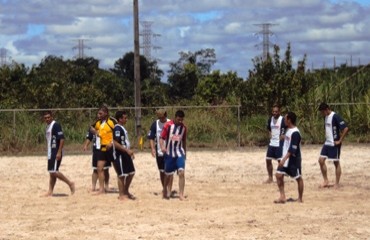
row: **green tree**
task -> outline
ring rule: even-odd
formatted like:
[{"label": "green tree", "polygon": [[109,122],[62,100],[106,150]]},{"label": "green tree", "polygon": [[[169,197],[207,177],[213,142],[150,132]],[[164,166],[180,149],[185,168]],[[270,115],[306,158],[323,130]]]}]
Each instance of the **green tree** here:
[{"label": "green tree", "polygon": [[214,71],[210,74],[202,78],[198,84],[196,88],[196,97],[197,101],[201,103],[205,103],[213,105],[217,105],[226,103],[233,104],[238,104],[238,98],[241,94],[240,90],[240,86],[244,80],[237,76],[236,72],[229,72],[225,74],[221,74],[219,70],[218,71]]},{"label": "green tree", "polygon": [[200,79],[210,73],[212,67],[216,61],[216,55],[214,49],[202,49],[193,53],[191,52],[179,52],[180,58],[176,63],[170,63],[170,68],[168,77],[168,81],[170,88],[170,95],[174,100],[185,99],[192,99],[195,93],[196,88]]}]

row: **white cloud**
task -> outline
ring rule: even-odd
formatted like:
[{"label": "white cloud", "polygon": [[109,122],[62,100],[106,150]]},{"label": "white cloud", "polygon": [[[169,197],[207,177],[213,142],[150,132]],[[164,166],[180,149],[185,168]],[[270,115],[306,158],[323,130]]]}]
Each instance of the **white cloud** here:
[{"label": "white cloud", "polygon": [[[324,61],[330,61],[336,56],[358,55],[362,60],[370,62],[370,47],[368,41],[370,33],[367,29],[370,24],[370,6],[347,1],[342,1],[336,5],[328,0],[273,0],[269,1],[241,0],[189,0],[185,1],[175,0],[139,0],[140,20],[153,21],[152,31],[162,36],[152,40],[153,45],[161,47],[158,51],[152,51],[152,56],[161,60],[158,65],[167,71],[169,62],[178,61],[178,51],[195,51],[207,47],[215,49],[218,61],[215,67],[225,71],[232,70],[238,72],[241,77],[246,77],[247,70],[253,67],[251,59],[261,54],[262,50],[254,47],[262,42],[262,34],[258,38],[253,35],[261,31],[259,26],[253,25],[267,22],[275,24],[270,29],[274,34],[269,40],[280,45],[283,53],[287,43],[291,41],[294,59],[301,59],[304,53],[308,53],[308,60],[318,67]],[[113,67],[113,63],[125,53],[133,50],[133,0],[66,0],[62,1],[52,0],[31,0],[25,1],[15,0],[2,3],[0,10],[0,47],[6,47],[14,60],[30,65],[39,63],[45,55],[51,54],[68,58],[76,54],[71,48],[76,45],[79,38],[86,39],[86,45],[92,48],[86,50],[86,55],[98,58],[105,67]],[[30,24],[44,27],[43,31],[28,35]]]}]

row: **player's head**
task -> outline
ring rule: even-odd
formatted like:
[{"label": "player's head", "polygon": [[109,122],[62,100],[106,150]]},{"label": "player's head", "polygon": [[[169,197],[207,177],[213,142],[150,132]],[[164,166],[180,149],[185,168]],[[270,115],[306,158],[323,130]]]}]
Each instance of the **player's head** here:
[{"label": "player's head", "polygon": [[167,118],[167,113],[165,109],[159,109],[156,111],[157,117],[163,124],[166,120]]},{"label": "player's head", "polygon": [[119,123],[123,124],[127,124],[126,123],[128,119],[127,112],[125,111],[117,111],[115,115],[115,117]]},{"label": "player's head", "polygon": [[272,115],[276,120],[280,115],[280,107],[278,105],[274,105],[272,108]]},{"label": "player's head", "polygon": [[101,106],[98,111],[97,115],[99,120],[103,120],[106,119],[109,113],[108,107],[105,104]]},{"label": "player's head", "polygon": [[50,124],[53,120],[52,112],[49,110],[47,110],[43,112],[43,120],[44,120],[46,124]]},{"label": "player's head", "polygon": [[325,116],[329,114],[330,112],[330,108],[328,104],[324,102],[322,102],[319,106],[318,110],[320,111],[323,116]]},{"label": "player's head", "polygon": [[183,122],[183,120],[185,116],[184,112],[182,110],[178,110],[177,112],[176,110],[174,123],[177,124],[182,124]]},{"label": "player's head", "polygon": [[287,126],[291,126],[296,124],[297,117],[295,113],[293,112],[288,112],[285,116],[284,121],[285,119],[285,123]]}]

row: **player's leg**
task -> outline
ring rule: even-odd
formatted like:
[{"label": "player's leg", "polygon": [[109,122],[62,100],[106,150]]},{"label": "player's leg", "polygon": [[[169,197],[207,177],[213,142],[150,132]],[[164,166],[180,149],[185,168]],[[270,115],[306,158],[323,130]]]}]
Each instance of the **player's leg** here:
[{"label": "player's leg", "polygon": [[62,181],[66,183],[70,188],[71,194],[73,195],[75,191],[75,186],[74,182],[70,181],[63,173],[59,172],[56,172],[54,173],[56,177],[57,178]]},{"label": "player's leg", "polygon": [[266,167],[268,174],[268,179],[264,182],[267,183],[272,183],[273,181],[273,170],[272,159],[266,159]]},{"label": "player's leg", "polygon": [[112,165],[112,161],[114,161],[113,156],[113,152],[111,151],[107,151],[106,153],[105,151],[106,157],[105,159],[107,160],[104,167],[104,178],[105,190],[108,191],[109,191],[109,184],[110,176],[109,169],[110,169]]},{"label": "player's leg", "polygon": [[105,193],[105,187],[104,189],[105,181],[104,167],[106,163],[106,161],[104,160],[98,160],[97,167],[98,177],[99,183],[99,187],[98,194]]},{"label": "player's leg", "polygon": [[169,194],[170,194],[169,190],[169,186],[170,184],[173,180],[173,175],[176,170],[176,159],[175,159],[170,156],[166,155],[164,159],[165,165],[165,175],[163,193],[163,198],[165,199],[169,199]]},{"label": "player's leg", "polygon": [[57,178],[54,173],[50,172],[49,175],[49,187],[48,192],[44,195],[47,196],[52,196],[53,192],[56,182]]},{"label": "player's leg", "polygon": [[104,185],[105,191],[109,191],[109,181],[110,179],[109,168],[104,168]]},{"label": "player's leg", "polygon": [[92,192],[96,191],[96,185],[98,180],[98,176],[97,169],[93,169],[92,176],[92,186],[91,190]]},{"label": "player's leg", "polygon": [[95,153],[93,153],[92,160],[92,167],[93,171],[91,177],[92,183],[91,181],[92,185],[91,190],[92,192],[96,191],[96,185],[98,180],[97,163],[97,157]]},{"label": "player's leg", "polygon": [[[184,200],[185,198],[184,192],[185,184],[185,158],[181,156],[182,157],[178,157],[176,161],[176,166],[178,171],[179,183],[179,198],[180,200]],[[173,182],[173,179],[172,180]]]},{"label": "player's leg", "polygon": [[160,179],[162,187],[163,190],[164,187],[164,181],[165,177],[164,168],[164,157],[162,156],[157,156],[156,158],[158,170],[159,171]]},{"label": "player's leg", "polygon": [[341,176],[341,166],[339,161],[334,161],[335,169],[336,177],[336,181],[334,186],[335,188],[339,188],[339,183]]},{"label": "player's leg", "polygon": [[178,172],[179,182],[179,198],[180,200],[184,200],[185,198],[184,194],[185,182],[185,171],[184,169],[180,169]]},{"label": "player's leg", "polygon": [[274,203],[285,203],[286,201],[286,199],[284,187],[284,175],[286,171],[284,167],[278,167],[275,175],[277,183],[278,188],[279,190],[280,196],[276,201],[275,199]]},{"label": "player's leg", "polygon": [[325,162],[328,157],[329,151],[329,146],[324,145],[322,148],[318,162],[319,162],[320,168],[323,178],[323,183],[319,186],[322,187],[329,187],[329,183],[327,175],[327,167]]},{"label": "player's leg", "polygon": [[300,178],[296,179],[298,187],[298,202],[303,202],[303,198],[304,184],[302,177],[298,177]]}]

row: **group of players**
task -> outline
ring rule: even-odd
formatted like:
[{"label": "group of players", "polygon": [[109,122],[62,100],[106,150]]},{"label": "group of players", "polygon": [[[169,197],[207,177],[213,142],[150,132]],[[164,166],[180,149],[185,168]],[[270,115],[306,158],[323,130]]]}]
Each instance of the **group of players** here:
[{"label": "group of players", "polygon": [[[98,120],[90,126],[83,147],[86,152],[90,143],[93,142],[92,166],[93,170],[92,177],[92,191],[102,195],[109,190],[109,169],[112,163],[118,176],[119,200],[130,199],[134,200],[135,196],[130,193],[129,189],[135,173],[134,161],[134,153],[130,148],[130,143],[127,131],[125,128],[128,118],[126,111],[117,111],[114,118],[109,116],[108,107],[102,106],[98,111],[97,116]],[[273,106],[272,115],[268,121],[267,128],[271,134],[266,156],[266,165],[268,176],[266,183],[273,183],[273,169],[272,160],[279,161],[275,176],[280,193],[280,197],[274,203],[284,203],[288,201],[294,201],[303,202],[303,194],[304,186],[301,167],[302,160],[300,147],[301,143],[301,136],[299,130],[296,126],[297,117],[294,112],[289,112],[284,116],[280,116],[280,106]],[[151,153],[156,159],[162,186],[162,195],[165,200],[173,197],[176,192],[172,190],[173,178],[176,171],[179,177],[179,199],[184,201],[186,146],[187,129],[183,122],[185,115],[181,109],[177,111],[173,120],[168,119],[165,109],[156,110],[157,118],[152,124],[148,136],[150,141]],[[348,131],[345,121],[325,103],[320,103],[319,110],[324,117],[324,125],[326,138],[320,154],[319,161],[321,172],[324,180],[320,187],[333,187],[338,188],[341,175],[340,156],[342,142]],[[69,185],[72,195],[75,191],[75,184],[60,172],[59,168],[62,158],[62,151],[64,143],[64,135],[60,124],[53,120],[51,112],[44,112],[44,120],[47,124],[46,135],[48,150],[48,170],[50,175],[49,188],[46,196],[52,196],[54,187],[58,178]],[[285,174],[295,179],[298,185],[298,199],[286,198],[284,188],[284,178]],[[327,173],[326,160],[334,162],[336,175],[336,179],[333,185],[329,184]],[[99,189],[95,188],[99,180]]]},{"label": "group of players", "polygon": [[[83,147],[84,151],[88,150],[90,143],[92,143],[92,166],[93,170],[92,177],[92,191],[95,194],[103,194],[109,191],[109,168],[113,165],[118,177],[119,200],[123,200],[128,199],[135,200],[136,198],[129,190],[135,174],[135,169],[133,161],[134,157],[134,153],[131,149],[127,130],[124,128],[128,120],[126,111],[117,111],[114,118],[110,116],[107,106],[103,106],[99,108],[97,115],[97,121],[89,127]],[[167,113],[163,108],[156,111],[158,119],[151,126],[148,136],[151,145],[153,157],[156,157],[158,167],[160,174],[161,183],[163,188],[162,193],[163,198],[168,199],[177,193],[172,190],[173,176],[177,171],[179,178],[179,199],[184,201],[185,176],[186,136],[187,130],[183,122],[185,115],[181,109],[177,111],[173,120],[167,119]],[[46,196],[52,196],[55,184],[58,178],[69,185],[72,195],[75,191],[75,184],[66,177],[58,170],[62,159],[62,151],[64,144],[64,135],[60,124],[54,120],[50,111],[44,112],[44,120],[47,124],[46,131],[46,135],[48,150],[48,170],[50,175],[49,188]],[[99,181],[99,189],[95,188]]]},{"label": "group of players", "polygon": [[[301,164],[302,160],[300,147],[301,137],[299,130],[296,126],[297,117],[294,112],[288,112],[284,117],[280,115],[280,107],[275,105],[272,109],[272,115],[268,121],[267,128],[270,133],[270,140],[266,155],[266,167],[268,174],[268,179],[264,182],[269,183],[273,183],[273,169],[272,160],[278,161],[278,166],[275,175],[280,194],[279,198],[273,201],[275,203],[284,203],[288,201],[294,201],[303,202],[303,195],[304,185],[302,175]],[[324,180],[320,187],[329,187],[333,186],[338,189],[341,175],[340,157],[341,147],[344,138],[349,130],[344,120],[325,103],[320,103],[319,110],[324,117],[325,141],[321,150],[319,161],[321,172]],[[284,188],[284,175],[288,175],[297,181],[298,189],[298,199],[286,198]],[[334,162],[336,175],[335,184],[331,185],[328,180],[327,173],[326,160]]]}]

